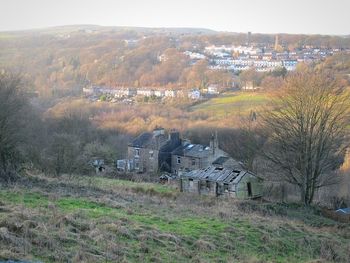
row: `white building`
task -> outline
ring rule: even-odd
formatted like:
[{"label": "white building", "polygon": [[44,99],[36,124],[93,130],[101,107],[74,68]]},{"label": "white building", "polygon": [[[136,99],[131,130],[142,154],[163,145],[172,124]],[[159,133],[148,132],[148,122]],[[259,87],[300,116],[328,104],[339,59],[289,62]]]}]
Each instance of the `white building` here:
[{"label": "white building", "polygon": [[163,90],[155,90],[154,93],[155,96],[158,97],[164,97],[165,95],[165,91]]},{"label": "white building", "polygon": [[210,85],[207,89],[207,93],[211,95],[219,94],[218,87],[217,85]]},{"label": "white building", "polygon": [[261,54],[262,52],[263,51],[259,48],[255,48],[251,46],[233,46],[232,49],[233,52],[241,54],[245,54],[254,55]]},{"label": "white building", "polygon": [[298,61],[296,60],[284,60],[283,62],[283,66],[289,71],[293,71],[295,70],[298,63]]},{"label": "white building", "polygon": [[130,97],[135,96],[137,92],[135,88],[132,88],[118,87],[119,88],[111,89],[111,94],[118,98],[126,97]]},{"label": "white building", "polygon": [[147,97],[152,96],[154,95],[154,90],[148,89],[138,89],[137,91],[137,95],[142,96],[149,96]]},{"label": "white building", "polygon": [[202,54],[194,52],[189,51],[185,51],[184,54],[190,57],[190,59],[195,60],[206,59],[206,56]]},{"label": "white building", "polygon": [[83,93],[87,95],[92,95],[94,92],[92,88],[83,88]]},{"label": "white building", "polygon": [[175,90],[165,90],[164,95],[166,97],[172,97],[173,98],[177,96],[177,91]]},{"label": "white building", "polygon": [[188,98],[195,100],[197,100],[201,98],[201,94],[199,90],[198,89],[194,89],[188,92]]}]

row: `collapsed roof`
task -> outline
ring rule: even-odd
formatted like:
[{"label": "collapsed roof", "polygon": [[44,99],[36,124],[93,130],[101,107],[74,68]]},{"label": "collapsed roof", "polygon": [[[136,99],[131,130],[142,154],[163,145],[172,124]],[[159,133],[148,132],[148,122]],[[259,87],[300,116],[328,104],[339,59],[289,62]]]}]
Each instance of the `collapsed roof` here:
[{"label": "collapsed roof", "polygon": [[202,180],[217,182],[232,184],[237,184],[241,179],[246,174],[257,177],[257,176],[250,172],[245,170],[237,170],[225,168],[221,168],[212,166],[209,167],[204,169],[196,170],[191,171],[181,176],[184,178]]}]

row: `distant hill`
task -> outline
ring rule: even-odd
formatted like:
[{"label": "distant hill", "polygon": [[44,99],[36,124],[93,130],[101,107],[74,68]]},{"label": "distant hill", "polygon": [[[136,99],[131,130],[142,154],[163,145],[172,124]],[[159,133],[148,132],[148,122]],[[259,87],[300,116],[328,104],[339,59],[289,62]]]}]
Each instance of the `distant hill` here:
[{"label": "distant hill", "polygon": [[[64,26],[20,31],[0,32],[0,69],[9,69],[24,73],[29,88],[40,92],[40,96],[55,96],[59,97],[80,94],[83,87],[90,84],[134,86],[164,86],[182,88],[202,87],[211,82],[229,83],[230,72],[215,72],[208,70],[205,60],[195,66],[183,52],[188,51],[203,53],[206,46],[211,45],[241,45],[246,43],[247,35],[243,33],[218,32],[203,28],[161,28],[123,27],[88,25],[68,25]],[[343,36],[299,35],[279,34],[281,43],[292,50],[304,45],[333,47],[338,48],[350,48],[350,38]],[[251,34],[251,42],[264,46],[274,44],[275,34]],[[159,59],[163,55],[163,59]]]},{"label": "distant hill", "polygon": [[52,27],[44,28],[23,30],[13,31],[0,31],[0,35],[2,33],[18,35],[24,35],[36,33],[45,34],[59,34],[79,32],[114,32],[133,31],[141,33],[149,33],[170,34],[168,33],[177,34],[214,34],[219,32],[210,29],[202,28],[173,27],[161,27],[157,28],[147,27],[140,27],[118,26],[104,26],[85,24],[79,25],[68,25]]}]

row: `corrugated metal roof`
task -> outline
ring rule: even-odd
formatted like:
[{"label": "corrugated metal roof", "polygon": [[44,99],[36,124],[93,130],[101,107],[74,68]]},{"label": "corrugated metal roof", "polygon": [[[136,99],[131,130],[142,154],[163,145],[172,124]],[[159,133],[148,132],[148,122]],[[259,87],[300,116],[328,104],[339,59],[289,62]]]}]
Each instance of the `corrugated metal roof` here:
[{"label": "corrugated metal roof", "polygon": [[350,208],[344,208],[336,210],[337,213],[350,214]]},{"label": "corrugated metal roof", "polygon": [[[227,183],[231,183],[235,184],[239,182],[243,176],[248,172],[244,170],[236,170],[224,168],[219,168],[212,166],[211,166],[204,169],[196,170],[194,170],[183,175],[182,176],[187,178],[191,178],[193,179],[210,181]],[[252,175],[254,174],[249,173]]]}]

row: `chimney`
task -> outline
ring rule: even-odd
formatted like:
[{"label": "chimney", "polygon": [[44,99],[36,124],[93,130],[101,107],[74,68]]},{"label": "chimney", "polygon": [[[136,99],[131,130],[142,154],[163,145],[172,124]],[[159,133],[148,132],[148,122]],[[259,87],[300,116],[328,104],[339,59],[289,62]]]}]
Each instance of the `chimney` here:
[{"label": "chimney", "polygon": [[169,134],[169,140],[173,143],[175,144],[180,141],[180,135],[178,131],[174,130],[172,130]]},{"label": "chimney", "polygon": [[217,132],[216,130],[215,135],[213,133],[210,141],[210,148],[212,149],[212,153],[214,156],[217,148],[218,150],[218,141]]},{"label": "chimney", "polygon": [[153,131],[153,136],[155,137],[159,135],[164,135],[165,133],[165,132],[164,128],[155,128]]},{"label": "chimney", "polygon": [[186,139],[183,139],[182,142],[182,146],[185,146],[190,144],[190,140]]}]

